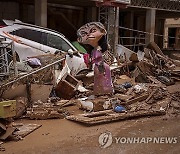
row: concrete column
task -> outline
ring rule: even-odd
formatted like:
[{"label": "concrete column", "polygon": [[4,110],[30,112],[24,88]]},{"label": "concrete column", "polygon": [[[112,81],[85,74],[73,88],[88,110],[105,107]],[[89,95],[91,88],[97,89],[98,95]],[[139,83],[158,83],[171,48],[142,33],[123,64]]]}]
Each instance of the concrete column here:
[{"label": "concrete column", "polygon": [[154,41],[155,26],[155,24],[156,10],[154,9],[148,9],[146,12],[146,32],[152,33],[149,35],[148,33],[146,36],[147,40],[146,38],[146,44],[148,44],[150,42]]},{"label": "concrete column", "polygon": [[177,27],[176,31],[176,35],[175,38],[176,36],[175,47],[176,49],[180,49],[180,28],[178,27]]},{"label": "concrete column", "polygon": [[114,36],[115,37],[114,40],[114,52],[116,55],[116,47],[119,42],[119,7],[114,8],[116,9],[115,12],[115,23]]},{"label": "concrete column", "polygon": [[163,48],[168,48],[168,33],[169,27],[165,25],[164,30],[163,44]]},{"label": "concrete column", "polygon": [[35,0],[35,24],[40,26],[47,27],[47,0]]},{"label": "concrete column", "polygon": [[107,29],[106,27],[107,31],[107,38],[108,42],[110,45],[114,53],[115,45],[114,47],[115,38],[115,34],[114,36],[115,30],[115,23],[116,19],[115,8],[113,7],[109,7],[108,10],[108,16]]}]

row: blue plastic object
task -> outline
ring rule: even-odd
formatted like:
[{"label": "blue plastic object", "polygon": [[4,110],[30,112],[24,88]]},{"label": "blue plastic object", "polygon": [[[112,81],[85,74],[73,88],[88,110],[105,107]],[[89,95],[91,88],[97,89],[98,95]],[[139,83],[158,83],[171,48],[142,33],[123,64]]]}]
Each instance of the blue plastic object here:
[{"label": "blue plastic object", "polygon": [[125,87],[124,88],[128,89],[128,88],[132,87],[132,84],[128,82],[126,82],[123,84],[121,85]]},{"label": "blue plastic object", "polygon": [[117,105],[114,109],[115,112],[122,112],[126,111],[126,108],[120,105]]}]

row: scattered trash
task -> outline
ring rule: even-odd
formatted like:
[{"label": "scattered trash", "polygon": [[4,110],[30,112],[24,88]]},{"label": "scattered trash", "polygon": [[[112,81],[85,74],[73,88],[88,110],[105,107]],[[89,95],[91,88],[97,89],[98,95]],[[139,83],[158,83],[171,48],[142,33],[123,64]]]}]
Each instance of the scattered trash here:
[{"label": "scattered trash", "polygon": [[138,84],[134,86],[135,93],[141,93],[148,90],[147,89],[147,88],[145,84]]},{"label": "scattered trash", "polygon": [[30,66],[35,67],[41,66],[42,65],[39,59],[35,58],[28,58],[27,62],[28,62]]},{"label": "scattered trash", "polygon": [[79,108],[82,109],[89,111],[93,111],[93,103],[90,101],[83,101],[81,100],[79,104]]}]

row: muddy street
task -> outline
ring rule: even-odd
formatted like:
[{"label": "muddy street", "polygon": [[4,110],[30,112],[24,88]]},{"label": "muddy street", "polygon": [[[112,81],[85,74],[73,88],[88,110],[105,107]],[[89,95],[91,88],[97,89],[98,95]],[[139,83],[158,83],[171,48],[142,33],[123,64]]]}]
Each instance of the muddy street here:
[{"label": "muddy street", "polygon": [[[27,153],[27,154],[36,153],[55,154],[62,153],[79,154],[77,153],[89,154],[94,153],[98,154],[100,153],[117,154],[148,153],[156,154],[171,153],[179,153],[180,149],[180,117],[173,117],[169,118],[163,117],[152,117],[150,118],[143,118],[136,120],[132,120],[117,122],[106,124],[93,126],[89,127],[81,125],[80,124],[65,120],[49,120],[35,121],[23,120],[17,122],[42,124],[42,127],[37,130],[33,133],[27,136],[21,141],[16,142],[12,141],[5,144],[3,146],[6,150],[0,153],[14,154]],[[120,143],[116,144],[114,139],[112,145],[106,148],[101,148],[98,139],[100,135],[105,132],[111,132],[112,136],[123,137],[178,137],[178,143],[174,144],[158,143],[139,143],[129,144],[131,143],[124,144]]]}]

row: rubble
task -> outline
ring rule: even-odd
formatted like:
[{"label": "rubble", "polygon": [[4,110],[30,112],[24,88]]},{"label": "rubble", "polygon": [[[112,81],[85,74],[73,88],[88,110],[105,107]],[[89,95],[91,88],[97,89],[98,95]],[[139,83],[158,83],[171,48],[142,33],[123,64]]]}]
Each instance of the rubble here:
[{"label": "rubble", "polygon": [[5,140],[10,136],[11,136],[16,129],[15,127],[10,126],[3,131],[6,133],[1,134],[0,139],[1,140]]},{"label": "rubble", "polygon": [[[0,113],[4,119],[11,117],[15,119],[22,118],[26,118],[38,120],[55,119],[65,119],[76,121],[88,125],[101,124],[109,122],[118,121],[136,118],[155,116],[162,116],[166,114],[166,116],[178,116],[180,107],[179,89],[176,88],[176,83],[180,82],[180,71],[176,64],[177,62],[165,56],[155,43],[150,43],[144,50],[137,53],[135,53],[125,47],[119,46],[117,47],[123,49],[118,54],[120,60],[111,66],[111,70],[113,86],[115,90],[113,94],[106,94],[98,96],[93,95],[94,73],[88,69],[80,71],[78,74],[72,74],[66,64],[64,66],[61,73],[57,75],[53,65],[63,61],[63,56],[57,62],[56,58],[52,60],[50,65],[47,57],[41,57],[42,66],[39,66],[26,74],[14,78],[10,81],[6,81],[1,84],[1,101],[6,103],[5,111],[9,114]],[[7,125],[0,122],[0,139],[5,140],[11,136],[21,139],[31,132],[42,126],[35,124],[9,124]],[[7,102],[12,102],[13,108],[12,112]],[[172,89],[169,88],[171,85]]]},{"label": "rubble", "polygon": [[3,142],[0,142],[0,151],[5,151],[5,149],[6,148],[2,147]]},{"label": "rubble", "polygon": [[30,118],[31,119],[36,119],[43,120],[47,119],[58,118],[63,119],[66,114],[69,114],[64,110],[63,110],[61,105],[58,106],[58,104],[54,105],[51,103],[43,103],[42,101],[38,100],[38,101],[33,103],[32,107],[28,108],[27,107],[27,112],[26,117]]},{"label": "rubble", "polygon": [[13,122],[6,120],[2,120],[1,118],[0,125],[0,139],[1,141],[12,140],[20,140],[22,139],[29,134],[37,129],[41,127],[41,125],[37,124],[27,124],[11,123]]},{"label": "rubble", "polygon": [[15,127],[16,127],[17,131],[16,131],[12,134],[15,136],[17,136],[21,139],[28,135],[34,131],[42,126],[43,125],[35,124],[22,124],[16,123],[12,125]]}]

